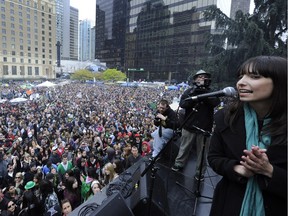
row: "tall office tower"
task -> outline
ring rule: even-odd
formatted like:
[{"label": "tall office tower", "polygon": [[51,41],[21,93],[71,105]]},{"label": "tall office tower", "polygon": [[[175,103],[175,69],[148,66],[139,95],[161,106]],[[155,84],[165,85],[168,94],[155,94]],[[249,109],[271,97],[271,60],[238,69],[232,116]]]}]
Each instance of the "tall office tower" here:
[{"label": "tall office tower", "polygon": [[91,39],[91,25],[89,20],[86,19],[84,20],[79,21],[79,60],[82,61],[90,60],[91,58],[91,51],[90,47]]},{"label": "tall office tower", "polygon": [[69,49],[70,51],[69,57],[70,55],[70,60],[78,60],[78,24],[79,16],[78,9],[74,8],[75,7],[70,7],[70,45]]},{"label": "tall office tower", "polygon": [[203,17],[203,11],[210,5],[217,5],[218,0],[197,0],[193,1],[173,0],[119,0],[115,1],[111,0],[97,0],[96,5],[96,58],[106,63],[108,67],[121,69],[126,72],[130,80],[164,80],[186,81],[191,73],[201,69],[199,65],[202,59],[207,58],[208,52],[205,48],[207,36],[212,30],[212,22],[205,21]]},{"label": "tall office tower", "polygon": [[95,58],[95,26],[91,28],[91,33],[90,42],[91,40],[90,45],[90,46],[91,52],[90,50],[91,54],[91,60],[94,60]]},{"label": "tall office tower", "polygon": [[56,21],[57,35],[56,37],[57,41],[60,41],[61,47],[61,59],[65,60],[69,60],[70,58],[70,0],[56,0],[56,15],[57,13]]},{"label": "tall office tower", "polygon": [[252,0],[231,0],[231,9],[230,16],[233,20],[235,17],[235,15],[238,10],[240,10],[245,14],[249,12],[250,6],[250,1]]},{"label": "tall office tower", "polygon": [[120,0],[116,1],[112,0],[96,0],[96,35],[95,54],[96,58],[106,63],[108,67],[113,68],[124,70],[124,61],[125,39],[126,36],[125,33],[127,13],[127,3],[130,1],[124,0]]},{"label": "tall office tower", "polygon": [[1,34],[0,39],[0,79],[20,79],[55,78],[56,46],[56,11],[54,1],[49,0],[35,1],[31,0],[21,1],[8,1],[0,0],[0,13],[1,21],[0,30]]}]

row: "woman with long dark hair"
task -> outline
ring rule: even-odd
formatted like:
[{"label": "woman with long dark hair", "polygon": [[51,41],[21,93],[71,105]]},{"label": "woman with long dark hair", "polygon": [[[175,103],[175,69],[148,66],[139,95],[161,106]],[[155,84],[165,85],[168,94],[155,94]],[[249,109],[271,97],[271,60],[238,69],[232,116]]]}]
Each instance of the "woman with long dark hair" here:
[{"label": "woman with long dark hair", "polygon": [[71,204],[73,209],[74,209],[80,205],[81,204],[81,200],[80,189],[78,185],[78,182],[75,177],[71,176],[69,176],[65,183],[64,198],[69,200]]},{"label": "woman with long dark hair", "polygon": [[257,216],[268,215],[287,216],[287,60],[281,57],[265,56],[258,56],[250,59],[243,63],[239,70],[239,79],[236,86],[239,94],[237,100],[226,108],[216,112],[215,119],[216,126],[211,141],[208,159],[210,165],[214,171],[223,177],[218,184],[215,191],[210,215],[228,216],[235,215],[245,216],[250,215]]}]

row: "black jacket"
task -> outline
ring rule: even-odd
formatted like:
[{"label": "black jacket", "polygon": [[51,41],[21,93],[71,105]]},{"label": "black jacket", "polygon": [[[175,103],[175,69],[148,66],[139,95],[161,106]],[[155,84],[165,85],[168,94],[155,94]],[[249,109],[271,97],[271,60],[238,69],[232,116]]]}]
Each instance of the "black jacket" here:
[{"label": "black jacket", "polygon": [[[163,113],[163,115],[168,117],[167,118],[165,121],[160,121],[160,119],[156,119],[155,117],[154,122],[154,123],[156,126],[160,126],[160,125],[166,128],[176,129],[178,125],[178,121],[177,116],[174,110],[173,111],[170,107],[170,105],[167,110]],[[156,114],[156,116],[158,112],[159,113],[158,111]]]},{"label": "black jacket", "polygon": [[[217,173],[223,177],[218,184],[214,192],[213,202],[210,215],[215,216],[224,216],[239,215],[241,209],[242,203],[246,188],[247,178],[239,176],[234,170],[234,166],[240,164],[241,158],[244,149],[246,149],[246,135],[244,119],[244,112],[237,117],[235,127],[232,131],[228,125],[224,123],[224,109],[216,112],[215,119],[216,127],[213,133],[210,144],[210,148],[208,156],[208,161],[212,169]],[[287,216],[287,136],[286,139],[286,143],[279,145],[273,145],[273,137],[271,137],[271,144],[267,149],[267,155],[271,164],[273,165],[273,176],[271,179],[262,175],[257,175],[256,177],[263,195],[265,212],[266,216]]]},{"label": "black jacket", "polygon": [[[182,95],[180,101],[180,107],[185,109],[184,123],[183,128],[191,132],[194,132],[199,133],[199,131],[193,126],[195,126],[203,130],[211,132],[213,124],[214,107],[216,107],[220,102],[219,98],[214,97],[208,98],[203,99],[198,101],[187,99],[190,97],[211,92],[211,90],[207,88],[198,88],[194,86],[193,87],[186,90]],[[182,126],[183,122],[179,124]]]}]

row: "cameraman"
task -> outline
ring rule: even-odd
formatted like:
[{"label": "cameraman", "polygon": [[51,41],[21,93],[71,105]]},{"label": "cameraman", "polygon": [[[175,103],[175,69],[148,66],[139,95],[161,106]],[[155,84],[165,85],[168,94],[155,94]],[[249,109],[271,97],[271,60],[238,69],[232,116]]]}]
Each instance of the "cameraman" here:
[{"label": "cameraman", "polygon": [[151,135],[153,138],[153,149],[152,156],[153,158],[157,156],[166,143],[173,137],[173,129],[176,129],[177,123],[177,117],[175,112],[171,109],[167,100],[162,99],[157,105],[157,111],[154,122],[155,126],[159,126],[158,127]]},{"label": "cameraman", "polygon": [[[212,132],[213,121],[214,107],[220,103],[219,99],[215,97],[211,98],[207,98],[199,101],[193,101],[186,98],[190,98],[189,97],[211,92],[209,87],[211,83],[211,74],[204,71],[200,69],[193,77],[193,86],[185,91],[181,97],[179,106],[186,110],[185,111],[184,124],[182,128],[181,144],[180,145],[178,154],[173,165],[172,170],[178,171],[184,168],[188,159],[190,151],[193,145],[196,145],[197,160],[196,165],[196,170],[195,179],[199,180],[198,179],[200,170],[201,156],[204,140],[204,134],[196,128],[199,128],[208,132]],[[206,142],[206,150],[204,154],[202,170],[201,180],[204,180],[204,174],[206,170],[206,155],[208,148],[209,139],[207,137]]]}]

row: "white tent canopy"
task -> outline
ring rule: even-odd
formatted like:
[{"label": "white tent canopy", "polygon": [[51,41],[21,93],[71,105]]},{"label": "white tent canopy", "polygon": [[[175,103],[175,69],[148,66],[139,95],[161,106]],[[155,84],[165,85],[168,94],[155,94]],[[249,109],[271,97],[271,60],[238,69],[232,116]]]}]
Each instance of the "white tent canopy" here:
[{"label": "white tent canopy", "polygon": [[20,98],[15,98],[10,100],[11,103],[18,103],[27,101],[29,99],[18,97]]},{"label": "white tent canopy", "polygon": [[42,83],[35,86],[36,87],[53,87],[57,85],[49,81],[46,81]]}]

